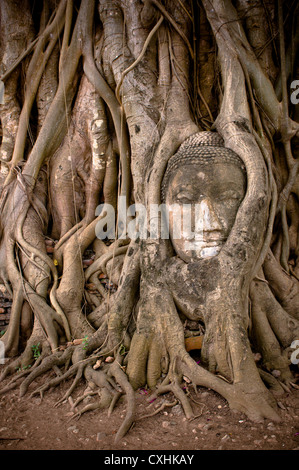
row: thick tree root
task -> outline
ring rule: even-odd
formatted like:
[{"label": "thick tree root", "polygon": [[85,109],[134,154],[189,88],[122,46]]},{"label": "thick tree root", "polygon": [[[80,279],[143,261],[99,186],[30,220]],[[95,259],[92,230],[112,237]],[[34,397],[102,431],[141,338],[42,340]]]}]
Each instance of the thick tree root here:
[{"label": "thick tree root", "polygon": [[126,395],[127,403],[127,409],[125,418],[117,433],[115,439],[115,443],[122,439],[129,430],[133,424],[135,417],[135,398],[134,391],[128,380],[128,378],[122,369],[121,362],[121,356],[118,355],[111,367],[111,374],[119,384]]}]

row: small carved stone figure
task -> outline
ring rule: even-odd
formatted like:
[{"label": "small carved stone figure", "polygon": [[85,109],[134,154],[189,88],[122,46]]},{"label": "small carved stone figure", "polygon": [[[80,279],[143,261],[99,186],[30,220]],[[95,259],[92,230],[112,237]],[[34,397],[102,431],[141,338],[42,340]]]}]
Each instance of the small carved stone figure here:
[{"label": "small carved stone figure", "polygon": [[246,189],[246,172],[243,162],[236,153],[224,146],[223,140],[220,135],[214,132],[200,132],[191,136],[180,146],[178,151],[169,160],[162,184],[162,199],[167,207],[177,208],[169,211],[169,225],[171,241],[176,254],[187,263],[199,259],[217,256],[226,241],[233,226],[238,209],[245,195]]}]

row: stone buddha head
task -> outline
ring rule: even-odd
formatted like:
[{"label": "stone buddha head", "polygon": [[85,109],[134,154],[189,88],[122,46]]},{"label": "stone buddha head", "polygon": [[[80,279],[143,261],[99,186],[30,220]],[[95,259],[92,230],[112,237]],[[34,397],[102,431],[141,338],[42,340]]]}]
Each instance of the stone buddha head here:
[{"label": "stone buddha head", "polygon": [[246,172],[243,162],[237,154],[224,146],[224,142],[220,135],[214,132],[199,132],[189,137],[179,148],[176,154],[171,157],[168,163],[162,184],[162,200],[168,207],[177,208],[169,211],[169,222],[170,236],[174,250],[179,257],[186,262],[217,256],[225,243],[234,224],[237,212],[246,192]]}]

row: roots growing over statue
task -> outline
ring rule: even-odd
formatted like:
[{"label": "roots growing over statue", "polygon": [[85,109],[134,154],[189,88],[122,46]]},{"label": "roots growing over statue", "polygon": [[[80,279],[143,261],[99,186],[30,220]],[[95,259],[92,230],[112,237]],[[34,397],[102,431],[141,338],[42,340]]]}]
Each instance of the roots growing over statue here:
[{"label": "roots growing over statue", "polygon": [[[193,409],[183,387],[185,383],[213,389],[227,400],[232,410],[244,413],[252,420],[279,420],[275,397],[296,386],[296,364],[291,362],[292,342],[299,338],[298,165],[298,116],[289,104],[288,88],[296,53],[290,46],[299,42],[284,33],[298,17],[298,8],[260,4],[253,6],[251,1],[226,2],[218,1],[156,1],[81,0],[76,8],[71,1],[60,0],[59,4],[45,1],[43,11],[31,10],[30,2],[21,2],[22,19],[8,0],[1,3],[2,42],[5,46],[0,74],[5,84],[4,105],[0,105],[2,133],[1,152],[1,211],[0,276],[12,303],[9,326],[1,332],[8,364],[2,367],[0,394],[18,386],[21,395],[42,394],[68,379],[71,387],[57,405],[70,396],[83,379],[88,385],[85,394],[73,403],[74,417],[95,409],[107,408],[110,415],[123,394],[128,402],[125,419],[115,438],[120,440],[136,420],[134,393],[140,387],[151,389],[151,397],[170,392],[181,403],[187,418],[193,418]],[[220,134],[225,146],[240,156],[247,174],[246,192],[227,240],[218,256],[188,263],[177,256],[169,239],[130,236],[129,228],[117,222],[124,210],[130,222],[142,204],[150,221],[150,207],[161,204],[161,184],[169,160],[188,137],[205,130]],[[108,206],[115,217],[114,236],[98,237],[99,230],[106,231]],[[54,370],[57,376],[34,389],[35,379]],[[80,408],[82,399],[91,394],[99,396],[97,402]],[[199,365],[189,352],[194,348],[201,357]],[[20,33],[13,37],[9,24]]]}]

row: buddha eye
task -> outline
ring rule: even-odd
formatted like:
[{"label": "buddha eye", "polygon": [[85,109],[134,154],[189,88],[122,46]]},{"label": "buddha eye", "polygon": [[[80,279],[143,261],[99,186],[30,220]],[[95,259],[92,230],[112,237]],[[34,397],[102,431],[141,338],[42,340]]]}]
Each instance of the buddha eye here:
[{"label": "buddha eye", "polygon": [[217,195],[216,199],[220,201],[239,201],[241,198],[239,192],[232,190],[228,190],[222,192]]}]

